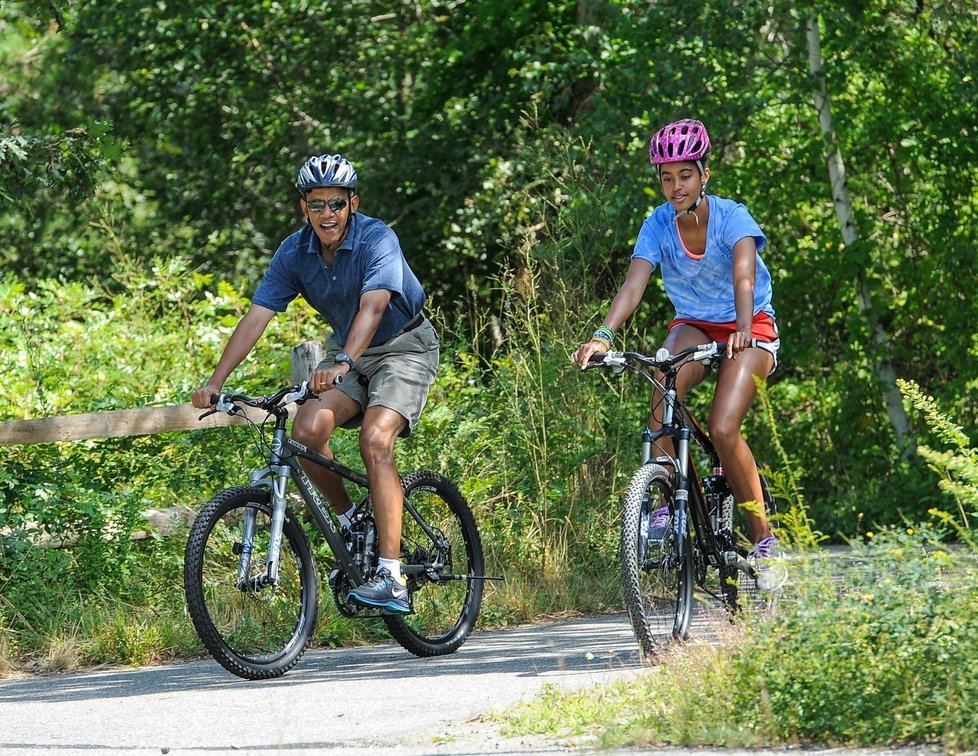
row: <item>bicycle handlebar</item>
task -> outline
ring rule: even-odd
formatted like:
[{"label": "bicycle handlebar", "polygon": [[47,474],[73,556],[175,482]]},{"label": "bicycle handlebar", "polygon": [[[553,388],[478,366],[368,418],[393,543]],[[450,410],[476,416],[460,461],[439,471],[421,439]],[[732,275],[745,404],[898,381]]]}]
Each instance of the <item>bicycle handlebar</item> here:
[{"label": "bicycle handlebar", "polygon": [[[210,415],[222,412],[231,415],[241,414],[240,404],[267,411],[273,415],[282,412],[287,405],[294,403],[300,404],[318,395],[309,388],[307,380],[302,383],[288,386],[271,395],[253,397],[242,394],[230,394],[212,395],[210,399],[213,408],[200,415],[201,420]],[[337,379],[337,383],[343,382]]]},{"label": "bicycle handlebar", "polygon": [[[635,352],[626,351],[620,352],[599,352],[592,354],[585,369],[600,367],[610,368],[615,372],[622,372],[630,361],[667,372],[677,371],[684,363],[692,361],[707,363],[724,356],[728,342],[714,342],[687,347],[674,354],[670,354],[665,348],[659,348],[654,357]],[[759,339],[751,339],[750,346],[756,347]]]}]

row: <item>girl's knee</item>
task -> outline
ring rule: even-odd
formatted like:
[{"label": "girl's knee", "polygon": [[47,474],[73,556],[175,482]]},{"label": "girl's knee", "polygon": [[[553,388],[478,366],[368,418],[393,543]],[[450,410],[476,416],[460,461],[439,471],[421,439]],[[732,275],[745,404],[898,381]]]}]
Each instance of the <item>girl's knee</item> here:
[{"label": "girl's knee", "polygon": [[731,451],[738,447],[743,441],[739,424],[724,422],[710,423],[709,434],[714,445],[720,452]]}]

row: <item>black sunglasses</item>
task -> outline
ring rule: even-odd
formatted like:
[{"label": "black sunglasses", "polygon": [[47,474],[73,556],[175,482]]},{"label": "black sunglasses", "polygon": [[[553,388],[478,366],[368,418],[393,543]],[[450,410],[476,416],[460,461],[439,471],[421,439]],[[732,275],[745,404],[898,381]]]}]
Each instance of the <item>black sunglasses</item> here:
[{"label": "black sunglasses", "polygon": [[307,201],[306,204],[309,211],[315,213],[322,213],[327,206],[333,213],[338,213],[348,205],[348,200],[343,198],[334,198],[329,200],[316,199]]}]

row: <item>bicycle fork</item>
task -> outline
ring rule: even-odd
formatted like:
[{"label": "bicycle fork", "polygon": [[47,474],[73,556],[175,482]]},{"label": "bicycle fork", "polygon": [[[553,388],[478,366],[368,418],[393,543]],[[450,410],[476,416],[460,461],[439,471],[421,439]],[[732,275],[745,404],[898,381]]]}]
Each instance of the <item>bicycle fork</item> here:
[{"label": "bicycle fork", "polygon": [[[676,547],[675,556],[678,564],[682,564],[685,554],[687,539],[683,537],[688,532],[689,497],[688,480],[689,470],[691,431],[685,427],[681,427],[668,434],[660,430],[657,434],[647,427],[642,438],[642,461],[644,465],[652,460],[653,445],[659,436],[668,435],[673,438],[675,457],[657,457],[655,461],[666,463],[673,467],[675,476],[673,487],[674,516],[673,531],[676,536]],[[666,388],[663,399],[663,414],[661,428],[674,428],[674,409],[677,398],[675,388]]]},{"label": "bicycle fork", "polygon": [[[261,470],[256,470],[252,475],[252,484],[266,486],[271,489],[271,500],[272,508],[265,571],[261,576],[250,577],[258,510],[252,507],[246,512],[242,530],[242,538],[240,546],[236,551],[239,558],[236,585],[241,591],[278,584],[282,540],[286,511],[286,500],[285,496],[291,471],[287,465],[282,464],[277,454],[273,452],[269,467]],[[277,444],[273,442],[273,449],[282,448],[281,443]],[[274,440],[281,442],[278,430]]]}]

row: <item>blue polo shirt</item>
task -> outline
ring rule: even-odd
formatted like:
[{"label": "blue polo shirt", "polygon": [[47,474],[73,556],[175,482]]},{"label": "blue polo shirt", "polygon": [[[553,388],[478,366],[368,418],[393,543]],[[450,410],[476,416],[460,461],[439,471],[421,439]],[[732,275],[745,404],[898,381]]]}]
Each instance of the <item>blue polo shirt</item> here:
[{"label": "blue polo shirt", "polygon": [[[676,317],[716,323],[735,322],[736,314],[733,284],[733,247],[740,239],[753,236],[758,253],[766,244],[766,237],[745,206],[729,199],[708,195],[710,213],[707,228],[707,237],[704,255],[696,256],[687,251],[678,232],[675,210],[668,202],[658,206],[644,222],[635,245],[633,256],[659,266],[666,292],[676,311]],[[773,293],[771,276],[759,254],[755,252],[756,262],[754,289],[754,315],[763,312],[775,318],[772,302]]]},{"label": "blue polo shirt", "polygon": [[332,266],[327,265],[320,254],[318,237],[308,224],[285,239],[275,253],[252,299],[252,303],[283,313],[290,302],[300,295],[327,321],[341,344],[345,343],[358,311],[361,295],[372,290],[384,289],[391,292],[391,299],[370,345],[377,346],[387,341],[421,312],[425,297],[423,287],[406,262],[396,235],[383,221],[355,212],[351,217],[349,230],[342,244],[335,252]]}]

